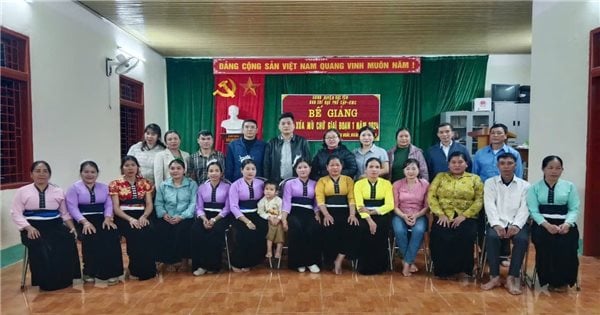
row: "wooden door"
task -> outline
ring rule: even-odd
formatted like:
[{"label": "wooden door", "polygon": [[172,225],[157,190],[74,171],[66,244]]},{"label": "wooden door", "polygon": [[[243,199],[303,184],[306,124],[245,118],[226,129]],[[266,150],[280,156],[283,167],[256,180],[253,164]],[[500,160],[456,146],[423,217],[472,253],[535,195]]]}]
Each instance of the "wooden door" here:
[{"label": "wooden door", "polygon": [[597,162],[600,160],[600,28],[596,28],[590,32],[590,57],[588,103],[588,118],[587,149],[585,202],[583,247],[584,255],[595,256],[600,256],[600,163]]}]

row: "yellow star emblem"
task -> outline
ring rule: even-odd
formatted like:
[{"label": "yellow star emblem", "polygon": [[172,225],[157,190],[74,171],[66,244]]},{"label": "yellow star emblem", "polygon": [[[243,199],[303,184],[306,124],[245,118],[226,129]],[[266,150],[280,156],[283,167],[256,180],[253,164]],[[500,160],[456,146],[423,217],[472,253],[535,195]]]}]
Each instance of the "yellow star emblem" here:
[{"label": "yellow star emblem", "polygon": [[256,84],[252,81],[251,77],[248,77],[248,79],[246,83],[239,84],[244,88],[244,91],[243,96],[244,96],[249,93],[255,96],[257,96],[256,92],[256,88],[262,84]]}]

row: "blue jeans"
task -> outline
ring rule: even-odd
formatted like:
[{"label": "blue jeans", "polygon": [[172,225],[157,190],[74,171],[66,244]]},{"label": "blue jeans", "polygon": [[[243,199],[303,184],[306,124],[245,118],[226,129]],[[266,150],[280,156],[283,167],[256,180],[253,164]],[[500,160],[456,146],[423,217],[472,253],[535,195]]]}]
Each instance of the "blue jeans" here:
[{"label": "blue jeans", "polygon": [[[410,228],[403,219],[396,215],[392,219],[393,228],[397,245],[403,257],[404,263],[413,264],[428,226],[428,220],[426,216],[422,216],[416,219],[415,225]],[[408,237],[409,229],[411,229],[411,235],[410,240]]]}]

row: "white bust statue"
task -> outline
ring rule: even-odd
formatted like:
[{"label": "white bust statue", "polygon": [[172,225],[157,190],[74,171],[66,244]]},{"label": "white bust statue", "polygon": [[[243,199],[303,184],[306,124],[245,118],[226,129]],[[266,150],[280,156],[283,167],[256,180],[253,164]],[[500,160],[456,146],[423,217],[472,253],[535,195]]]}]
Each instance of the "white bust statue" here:
[{"label": "white bust statue", "polygon": [[242,120],[238,118],[239,110],[238,106],[234,105],[230,105],[228,108],[228,113],[229,119],[223,120],[221,123],[221,127],[225,129],[227,134],[238,134],[242,133],[242,126],[243,120]]}]

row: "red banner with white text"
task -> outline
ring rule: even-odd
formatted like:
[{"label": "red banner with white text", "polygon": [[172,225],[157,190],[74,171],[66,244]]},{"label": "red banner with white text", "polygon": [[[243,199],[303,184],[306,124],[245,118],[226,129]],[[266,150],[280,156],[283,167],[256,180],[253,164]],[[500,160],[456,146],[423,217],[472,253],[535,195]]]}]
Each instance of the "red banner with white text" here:
[{"label": "red banner with white text", "polygon": [[246,73],[263,74],[321,74],[328,73],[332,74],[341,73],[420,73],[421,69],[420,57],[315,57],[311,58],[216,58],[213,62],[213,74],[242,74]]},{"label": "red banner with white text", "polygon": [[308,140],[317,141],[323,141],[323,136],[325,131],[331,128],[337,129],[344,140],[358,140],[358,130],[364,126],[369,125],[375,129],[375,141],[379,141],[380,119],[380,94],[374,94],[365,95],[355,94],[332,94],[298,95],[284,94],[282,97],[282,112],[293,112],[295,119],[295,133],[304,137]]},{"label": "red banner with white text", "polygon": [[264,106],[264,87],[265,79],[264,75],[258,74],[246,74],[244,75],[215,75],[214,83],[215,85],[213,93],[215,100],[215,148],[220,151],[224,152],[226,147],[224,139],[229,134],[241,134],[241,122],[246,119],[253,119],[257,121],[258,127],[257,137],[262,139],[262,125]]}]

